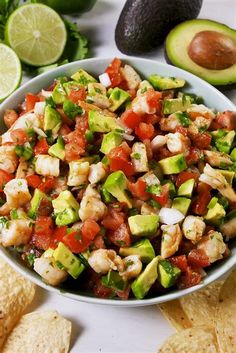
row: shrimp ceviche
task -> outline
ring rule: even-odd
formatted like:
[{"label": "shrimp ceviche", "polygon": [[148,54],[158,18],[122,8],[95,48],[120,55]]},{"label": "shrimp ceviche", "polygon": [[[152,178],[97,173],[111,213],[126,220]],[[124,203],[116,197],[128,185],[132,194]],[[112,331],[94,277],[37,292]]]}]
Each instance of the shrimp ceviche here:
[{"label": "shrimp ceviche", "polygon": [[133,298],[141,299],[165,293],[170,287],[183,289],[199,284],[212,264],[230,256],[228,242],[236,236],[236,197],[235,188],[236,152],[235,141],[236,113],[232,111],[217,112],[205,106],[202,98],[182,91],[186,83],[182,78],[165,77],[154,74],[144,79],[129,65],[116,58],[98,78],[80,68],[70,77],[59,77],[49,87],[35,95],[29,92],[17,110],[7,110],[3,117],[8,130],[1,136],[0,157],[0,186],[1,190],[0,225],[0,241],[2,245],[19,254],[24,262],[42,277],[47,284],[64,288],[72,287],[80,293],[89,293],[101,298],[112,298],[117,296],[123,299]]}]

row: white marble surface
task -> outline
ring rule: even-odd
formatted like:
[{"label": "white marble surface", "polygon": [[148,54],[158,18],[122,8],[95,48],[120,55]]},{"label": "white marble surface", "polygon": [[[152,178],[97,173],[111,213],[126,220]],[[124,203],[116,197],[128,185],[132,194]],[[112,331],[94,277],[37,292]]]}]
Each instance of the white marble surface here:
[{"label": "white marble surface", "polygon": [[[71,353],[152,353],[157,352],[163,342],[174,331],[162,316],[157,307],[152,306],[141,308],[126,308],[110,307],[81,303],[71,300],[55,294],[49,293],[42,289],[38,288],[35,300],[29,310],[55,309],[73,322],[73,332]],[[93,51],[93,55],[97,57],[121,56],[114,42],[114,30],[120,12],[125,1],[123,0],[99,0],[92,11],[82,16],[78,21],[81,31],[86,34],[91,38]],[[209,18],[226,23],[230,26],[236,28],[236,0],[205,0],[200,16],[202,18]],[[144,56],[164,62],[163,51],[161,47]],[[236,90],[227,92],[227,94],[236,104]]]}]

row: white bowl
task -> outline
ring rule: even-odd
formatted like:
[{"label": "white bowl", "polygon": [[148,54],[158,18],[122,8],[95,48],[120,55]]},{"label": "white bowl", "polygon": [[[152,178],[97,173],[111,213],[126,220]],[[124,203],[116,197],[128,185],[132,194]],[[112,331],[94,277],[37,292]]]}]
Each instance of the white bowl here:
[{"label": "white bowl", "polygon": [[[171,290],[166,294],[146,299],[140,300],[132,299],[125,301],[117,299],[105,299],[95,298],[91,293],[83,293],[65,292],[61,289],[46,285],[36,273],[26,267],[17,257],[14,253],[0,246],[0,253],[8,263],[23,275],[31,280],[38,285],[48,290],[76,300],[91,303],[130,307],[156,304],[175,299],[202,288],[222,276],[236,264],[236,242],[232,242],[231,247],[232,253],[230,257],[213,266],[208,272],[208,274],[201,284],[184,290]],[[186,91],[191,92],[203,97],[206,105],[219,111],[230,110],[235,110],[236,108],[234,104],[215,88],[201,79],[181,69],[165,64],[145,59],[135,58],[122,58],[129,63],[145,78],[149,75],[155,73],[165,76],[178,77],[184,78],[188,83]],[[16,108],[24,99],[27,92],[36,93],[40,90],[49,86],[56,77],[65,75],[69,76],[73,74],[77,69],[82,68],[92,74],[97,75],[101,74],[113,58],[94,58],[68,64],[57,68],[53,70],[40,75],[25,84],[21,87],[2,103],[0,107],[0,118],[6,109]],[[6,129],[1,118],[0,123],[0,132]]]}]

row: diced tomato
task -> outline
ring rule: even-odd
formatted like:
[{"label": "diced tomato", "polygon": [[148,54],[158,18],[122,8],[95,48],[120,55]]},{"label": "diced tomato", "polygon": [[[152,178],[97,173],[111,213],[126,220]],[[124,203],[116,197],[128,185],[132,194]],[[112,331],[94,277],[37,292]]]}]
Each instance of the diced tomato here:
[{"label": "diced tomato", "polygon": [[190,147],[188,153],[185,157],[186,162],[188,166],[198,163],[198,162],[200,159],[200,151],[197,149],[193,147]]},{"label": "diced tomato", "polygon": [[156,151],[155,155],[155,159],[158,161],[168,157],[173,156],[173,154],[164,146],[162,147],[161,147]]},{"label": "diced tomato", "polygon": [[117,296],[123,300],[128,300],[130,292],[130,288],[131,290],[130,286],[127,286],[127,288],[125,290],[121,291],[116,290],[115,292]]},{"label": "diced tomato", "polygon": [[18,115],[16,111],[15,110],[7,109],[5,112],[3,117],[5,125],[6,125],[8,129],[9,128],[15,123],[18,118]]},{"label": "diced tomato", "polygon": [[212,139],[211,135],[206,132],[205,133],[201,133],[192,135],[191,138],[194,146],[200,149],[205,149],[209,148],[209,147],[211,143],[211,139]]},{"label": "diced tomato", "polygon": [[95,236],[99,233],[100,229],[100,227],[97,222],[91,219],[86,219],[88,220],[85,220],[81,228],[81,232],[83,240],[87,242],[94,240]]},{"label": "diced tomato", "polygon": [[108,298],[112,296],[113,292],[114,291],[110,288],[106,287],[102,284],[100,277],[96,282],[93,288],[93,291],[96,297],[103,298]]},{"label": "diced tomato", "polygon": [[159,122],[160,122],[161,118],[161,116],[156,114],[145,114],[144,118],[143,116],[143,121],[148,124],[152,124],[153,125]]},{"label": "diced tomato", "polygon": [[121,64],[121,60],[117,58],[114,58],[113,60],[106,69],[105,72],[108,74],[111,81],[111,87],[115,87],[120,85],[124,79],[120,71]]},{"label": "diced tomato", "polygon": [[50,238],[53,232],[53,222],[51,217],[47,216],[38,216],[36,219],[35,225],[35,229],[34,230],[37,235],[41,235],[46,234],[50,236]]},{"label": "diced tomato", "polygon": [[55,178],[51,176],[47,176],[45,179],[45,181],[43,182],[38,186],[39,190],[40,190],[45,193],[48,193],[54,188],[55,184]]},{"label": "diced tomato", "polygon": [[69,143],[65,145],[65,158],[67,162],[78,160],[85,151],[85,149],[77,145],[77,143]]},{"label": "diced tomato", "polygon": [[192,212],[198,215],[205,215],[207,212],[207,206],[211,199],[211,195],[210,193],[211,187],[208,185],[204,183],[200,182],[198,185],[197,189],[198,195],[196,199],[195,201],[194,199],[192,206],[191,205]]},{"label": "diced tomato", "polygon": [[158,92],[152,89],[148,89],[147,93],[146,91],[147,102],[150,108],[154,108],[158,110],[159,111],[161,111],[161,107],[160,98],[162,97],[162,93],[160,92]]},{"label": "diced tomato", "polygon": [[82,133],[82,136],[86,131],[86,129],[87,131],[89,127],[88,124],[88,118],[87,114],[83,114],[85,115],[76,118],[76,122],[75,129],[80,133]]},{"label": "diced tomato", "polygon": [[10,134],[12,139],[15,144],[22,145],[28,141],[29,141],[29,137],[25,131],[26,130],[20,129],[15,129],[10,132]]},{"label": "diced tomato", "polygon": [[146,189],[147,185],[145,181],[140,178],[134,183],[129,182],[128,185],[129,190],[132,194],[135,197],[144,201],[148,200],[150,197],[150,196],[146,191]]},{"label": "diced tomato", "polygon": [[152,194],[152,198],[160,203],[161,206],[165,206],[169,199],[169,188],[168,184],[166,184],[162,186],[162,190],[161,195],[157,196],[157,195]]},{"label": "diced tomato", "polygon": [[36,95],[34,95],[30,93],[29,92],[26,96],[26,110],[27,112],[33,110],[35,105],[35,103],[40,101],[39,97]]},{"label": "diced tomato", "polygon": [[124,219],[125,219],[124,213],[118,210],[118,211],[114,208],[110,207],[105,217],[103,218],[102,223],[105,228],[111,230],[116,230],[120,225],[124,223]]},{"label": "diced tomato", "polygon": [[121,247],[130,246],[131,244],[131,236],[129,228],[127,224],[123,223],[114,231],[109,232],[108,235],[109,240],[114,244]]},{"label": "diced tomato", "polygon": [[43,250],[47,250],[50,246],[51,239],[50,235],[46,233],[40,234],[38,234],[34,233],[31,240],[32,244],[39,249]]},{"label": "diced tomato", "polygon": [[187,271],[182,274],[179,279],[177,283],[178,287],[181,289],[183,289],[191,287],[196,285],[200,283],[202,278],[201,274],[195,271],[189,266],[188,265]]},{"label": "diced tomato", "polygon": [[183,171],[178,174],[176,182],[176,186],[178,187],[188,180],[193,179],[196,181],[198,179],[198,175],[196,173],[188,171]]},{"label": "diced tomato", "polygon": [[143,122],[141,122],[138,127],[135,128],[135,133],[141,140],[150,139],[153,137],[155,129],[154,128],[152,124],[148,124]]},{"label": "diced tomato", "polygon": [[34,174],[32,175],[30,175],[26,176],[26,179],[29,186],[34,188],[38,188],[38,187],[42,182],[42,180],[38,175]]},{"label": "diced tomato", "polygon": [[188,264],[186,255],[179,255],[181,256],[176,256],[169,258],[169,261],[175,266],[176,266],[183,272],[187,271]]},{"label": "diced tomato", "polygon": [[43,216],[47,216],[51,215],[51,214],[53,210],[52,203],[48,198],[44,197],[43,198],[40,203],[37,213],[38,215]]},{"label": "diced tomato", "polygon": [[210,264],[209,258],[206,254],[202,249],[192,249],[188,255],[188,261],[189,265],[194,267],[195,266],[203,268],[209,266]]},{"label": "diced tomato", "polygon": [[64,244],[69,247],[70,250],[74,253],[80,253],[86,250],[89,245],[90,242],[88,241],[84,241],[80,232],[78,231],[71,231],[64,236],[62,241],[63,241]]},{"label": "diced tomato", "polygon": [[216,128],[222,128],[230,131],[236,129],[236,113],[232,111],[227,111],[220,113],[217,118],[213,120],[212,124],[214,123],[218,124],[218,127]]},{"label": "diced tomato", "polygon": [[205,232],[204,230],[204,235],[206,235],[211,231],[215,231],[215,227],[211,225],[206,225]]},{"label": "diced tomato", "polygon": [[83,87],[82,86],[79,90],[77,89],[73,89],[73,86],[72,89],[70,91],[69,98],[72,102],[76,104],[80,101],[84,101],[86,98],[86,89]]},{"label": "diced tomato", "polygon": [[72,131],[70,128],[67,124],[63,124],[60,129],[59,131],[59,135],[64,136],[68,134]]},{"label": "diced tomato", "polygon": [[122,122],[129,128],[134,129],[139,125],[142,120],[142,119],[141,115],[137,114],[130,109],[127,109],[121,116]]},{"label": "diced tomato", "polygon": [[61,226],[63,227],[59,227],[55,229],[52,235],[50,243],[50,247],[53,249],[57,249],[55,248],[57,247],[59,242],[61,242],[66,234],[67,230],[67,227],[65,226]]},{"label": "diced tomato", "polygon": [[4,188],[6,183],[13,179],[14,177],[13,175],[1,169],[0,170],[0,192],[2,192]]},{"label": "diced tomato", "polygon": [[134,173],[134,168],[132,164],[129,160],[129,156],[127,155],[126,151],[123,146],[119,146],[114,148],[109,152],[108,157],[110,161],[110,167],[111,171],[116,171],[121,170],[128,176],[133,175]]},{"label": "diced tomato", "polygon": [[93,245],[95,248],[96,249],[105,249],[106,247],[103,236],[101,234],[97,234],[94,239],[93,241]]},{"label": "diced tomato", "polygon": [[47,142],[46,138],[43,138],[39,140],[36,144],[34,148],[34,151],[35,155],[43,154],[47,154],[48,152],[49,146]]}]

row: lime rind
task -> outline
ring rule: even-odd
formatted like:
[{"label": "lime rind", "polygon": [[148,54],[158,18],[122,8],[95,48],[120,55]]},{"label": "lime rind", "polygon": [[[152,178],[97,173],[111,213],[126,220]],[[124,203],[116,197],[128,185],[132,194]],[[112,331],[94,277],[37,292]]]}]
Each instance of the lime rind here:
[{"label": "lime rind", "polygon": [[17,55],[11,48],[4,44],[0,43],[0,102],[2,101],[10,95],[19,85],[21,81],[22,75],[22,70],[20,61]]},{"label": "lime rind", "polygon": [[61,56],[65,47],[67,39],[67,33],[65,25],[60,16],[54,10],[47,6],[42,4],[26,4],[15,10],[10,16],[7,22],[5,30],[5,37],[7,42],[16,52],[22,62],[34,66],[45,66],[56,62]]}]

